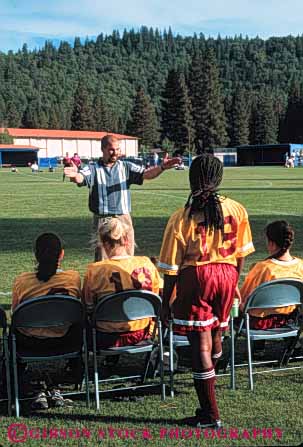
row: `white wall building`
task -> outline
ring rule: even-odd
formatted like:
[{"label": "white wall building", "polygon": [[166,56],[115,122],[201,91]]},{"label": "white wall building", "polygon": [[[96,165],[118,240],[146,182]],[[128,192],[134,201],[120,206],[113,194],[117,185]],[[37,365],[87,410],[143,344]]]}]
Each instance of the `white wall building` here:
[{"label": "white wall building", "polygon": [[[116,136],[120,141],[121,151],[124,156],[138,156],[138,138],[124,135],[105,132],[83,131],[58,130],[42,129],[34,129],[8,128],[7,131],[14,139],[14,145],[21,145],[34,146],[39,148],[39,159],[43,158],[64,157],[67,151],[71,155],[77,153],[82,158],[99,158],[101,155],[101,138],[108,134]],[[5,130],[0,128],[0,133]]]}]

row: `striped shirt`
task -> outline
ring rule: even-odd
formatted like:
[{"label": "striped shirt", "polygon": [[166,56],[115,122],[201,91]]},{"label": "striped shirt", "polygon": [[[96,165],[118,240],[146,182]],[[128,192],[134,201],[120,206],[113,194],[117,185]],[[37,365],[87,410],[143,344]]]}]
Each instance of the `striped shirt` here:
[{"label": "striped shirt", "polygon": [[143,175],[145,168],[130,162],[118,160],[112,167],[105,166],[101,159],[96,163],[92,164],[79,171],[84,177],[84,181],[78,186],[88,186],[90,190],[89,197],[89,208],[92,213],[103,216],[110,215],[115,215],[130,214],[131,210],[131,198],[129,189],[131,184],[136,184],[141,185],[143,182]]}]

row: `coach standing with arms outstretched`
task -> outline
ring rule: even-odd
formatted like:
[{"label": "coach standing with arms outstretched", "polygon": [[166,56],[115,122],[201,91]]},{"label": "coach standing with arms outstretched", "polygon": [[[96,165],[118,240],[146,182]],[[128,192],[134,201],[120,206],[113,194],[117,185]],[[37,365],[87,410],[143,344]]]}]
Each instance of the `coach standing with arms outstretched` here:
[{"label": "coach standing with arms outstretched", "polygon": [[[101,148],[103,156],[98,161],[79,171],[75,165],[64,168],[64,174],[75,182],[79,186],[88,186],[89,190],[89,208],[93,215],[93,225],[95,233],[100,226],[104,223],[104,220],[112,217],[117,217],[131,228],[131,234],[128,235],[129,243],[129,255],[134,256],[134,233],[130,214],[131,210],[131,198],[129,189],[131,184],[136,184],[141,185],[144,180],[156,178],[165,170],[169,169],[180,163],[180,158],[176,157],[171,159],[165,158],[160,166],[155,166],[149,169],[127,161],[118,160],[121,154],[119,140],[113,135],[107,135],[101,139]],[[95,261],[102,260],[102,251],[99,246],[95,252]]]}]

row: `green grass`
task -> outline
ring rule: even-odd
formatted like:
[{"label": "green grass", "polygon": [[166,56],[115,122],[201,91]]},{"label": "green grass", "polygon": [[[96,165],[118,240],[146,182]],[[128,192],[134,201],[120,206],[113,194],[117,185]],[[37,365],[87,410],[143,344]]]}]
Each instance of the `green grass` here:
[{"label": "green grass", "polygon": [[[136,403],[115,402],[108,399],[101,401],[101,411],[98,415],[93,409],[87,411],[83,401],[77,401],[73,409],[51,410],[38,416],[22,418],[18,421],[31,427],[66,428],[87,428],[91,433],[90,439],[27,439],[25,446],[92,446],[100,445],[116,447],[164,446],[227,446],[296,445],[302,442],[302,410],[301,397],[303,376],[300,370],[256,376],[256,390],[253,394],[247,390],[246,369],[239,372],[237,392],[228,390],[228,377],[218,378],[217,393],[222,416],[228,435],[227,439],[196,439],[194,435],[191,439],[160,439],[160,427],[171,429],[178,426],[178,419],[192,414],[197,405],[189,375],[180,375],[176,398],[161,402],[158,395],[145,397],[144,402]],[[67,181],[62,183],[62,172],[32,174],[26,169],[21,169],[18,175],[2,168],[0,172],[0,255],[1,275],[0,298],[3,305],[9,310],[11,286],[15,276],[24,271],[31,271],[35,267],[32,249],[34,238],[42,231],[56,231],[64,240],[66,254],[63,267],[79,270],[82,276],[93,256],[89,246],[91,227],[91,217],[87,205],[87,188],[79,188]],[[250,264],[266,256],[263,229],[267,223],[276,219],[287,219],[296,229],[296,240],[293,253],[303,257],[303,228],[302,224],[303,206],[302,194],[303,186],[303,169],[287,170],[283,168],[226,168],[221,192],[245,205],[249,213],[256,253],[248,257],[245,268],[246,273]],[[146,183],[141,187],[132,187],[133,216],[135,228],[138,254],[159,255],[162,234],[168,218],[174,210],[184,205],[188,195],[188,171],[168,171],[157,179]],[[138,431],[137,439],[120,439],[117,435],[112,440],[107,431],[105,439],[98,439],[98,430],[108,431],[109,427],[142,430],[147,427],[153,438],[143,440]],[[279,440],[275,432],[272,439],[241,439],[244,427],[249,431],[244,436],[252,435],[254,426],[258,429],[269,428],[280,428],[283,437]],[[17,421],[13,418],[2,417],[0,424],[0,446],[14,445],[7,440],[7,431],[10,424]],[[238,428],[240,439],[229,439],[230,427]]]}]

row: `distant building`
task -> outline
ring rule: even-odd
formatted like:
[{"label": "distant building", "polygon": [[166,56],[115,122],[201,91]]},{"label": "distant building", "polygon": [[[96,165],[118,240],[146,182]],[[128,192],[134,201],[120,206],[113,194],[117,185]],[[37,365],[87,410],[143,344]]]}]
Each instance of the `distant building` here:
[{"label": "distant building", "polygon": [[38,154],[39,148],[34,146],[24,145],[0,144],[0,167],[21,166],[26,166],[30,163],[31,164],[38,160]]},{"label": "distant building", "polygon": [[[64,157],[66,152],[72,154],[77,153],[83,159],[99,158],[101,154],[100,147],[100,142],[101,138],[108,134],[115,135],[121,142],[121,153],[127,157],[132,156],[136,157],[138,154],[138,138],[135,137],[107,132],[81,131],[60,130],[38,129],[8,128],[7,131],[14,139],[14,145],[22,146],[35,147],[39,149],[39,161],[43,164],[46,160]],[[0,133],[5,130],[0,128]]]},{"label": "distant building", "polygon": [[213,153],[216,157],[220,159],[224,166],[236,166],[237,164],[237,148],[215,148],[214,150],[213,148]]},{"label": "distant building", "polygon": [[295,161],[295,166],[302,165],[303,153],[303,144],[296,144],[284,143],[286,144],[249,145],[245,145],[237,147],[238,165],[246,165],[250,166],[265,165],[285,165],[285,160],[286,154],[289,156],[293,156]]}]

